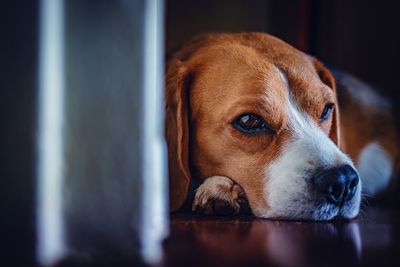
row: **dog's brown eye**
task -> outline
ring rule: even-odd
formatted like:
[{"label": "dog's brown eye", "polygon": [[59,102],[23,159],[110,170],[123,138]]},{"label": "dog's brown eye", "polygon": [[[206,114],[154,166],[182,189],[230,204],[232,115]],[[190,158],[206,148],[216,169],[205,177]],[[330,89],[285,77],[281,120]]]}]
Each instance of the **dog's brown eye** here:
[{"label": "dog's brown eye", "polygon": [[330,116],[333,110],[334,106],[334,104],[327,104],[324,108],[324,109],[321,115],[320,120],[322,122],[327,120]]},{"label": "dog's brown eye", "polygon": [[260,123],[261,125],[261,119],[256,116],[249,114],[247,114],[241,117],[240,117],[239,121],[241,126],[247,128],[252,128],[257,127]]},{"label": "dog's brown eye", "polygon": [[244,114],[240,116],[233,123],[234,127],[243,133],[248,134],[255,134],[265,132],[273,133],[275,131],[258,116],[254,114]]}]

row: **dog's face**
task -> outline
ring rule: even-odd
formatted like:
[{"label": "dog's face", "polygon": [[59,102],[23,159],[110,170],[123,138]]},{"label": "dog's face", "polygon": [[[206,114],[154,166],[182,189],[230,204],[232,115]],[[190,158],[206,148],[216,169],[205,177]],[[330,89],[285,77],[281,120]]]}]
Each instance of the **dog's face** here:
[{"label": "dog's face", "polygon": [[[228,176],[244,189],[253,213],[258,217],[275,218],[326,220],[338,216],[352,218],[358,214],[360,199],[360,184],[352,162],[339,148],[338,110],[334,81],[331,75],[319,62],[271,36],[253,33],[249,34],[215,35],[201,38],[181,51],[168,67],[167,78],[167,136],[170,150],[169,154],[172,179],[171,187],[172,201],[180,205],[187,189],[187,183],[192,175],[201,180],[215,175]],[[338,185],[330,181],[333,175],[337,181],[347,180],[340,194],[335,194],[343,184]]]}]

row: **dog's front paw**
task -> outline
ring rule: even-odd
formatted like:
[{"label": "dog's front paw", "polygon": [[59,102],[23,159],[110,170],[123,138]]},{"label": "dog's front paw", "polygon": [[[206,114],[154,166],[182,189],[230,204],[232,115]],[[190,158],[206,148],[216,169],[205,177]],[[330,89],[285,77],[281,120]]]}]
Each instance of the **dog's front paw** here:
[{"label": "dog's front paw", "polygon": [[205,180],[196,191],[195,198],[191,209],[207,215],[229,215],[246,214],[250,214],[250,210],[244,190],[237,184],[228,177],[220,176],[212,176]]}]

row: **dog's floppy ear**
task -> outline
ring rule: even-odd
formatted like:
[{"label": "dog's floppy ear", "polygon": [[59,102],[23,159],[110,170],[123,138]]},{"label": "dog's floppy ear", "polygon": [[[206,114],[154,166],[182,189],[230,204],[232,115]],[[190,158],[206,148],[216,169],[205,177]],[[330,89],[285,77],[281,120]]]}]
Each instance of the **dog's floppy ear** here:
[{"label": "dog's floppy ear", "polygon": [[340,134],[339,113],[339,107],[337,99],[336,85],[335,80],[333,76],[329,70],[320,62],[314,58],[313,57],[313,62],[316,70],[322,82],[328,86],[334,91],[335,95],[335,105],[333,113],[332,124],[329,136],[335,143],[339,148],[340,146]]},{"label": "dog's floppy ear", "polygon": [[170,207],[171,211],[176,211],[181,207],[187,195],[188,188],[191,177],[189,167],[189,98],[190,76],[188,67],[181,61],[177,59],[173,59],[167,64],[166,79],[166,94],[165,98],[166,118],[166,134],[168,149],[170,199]]}]

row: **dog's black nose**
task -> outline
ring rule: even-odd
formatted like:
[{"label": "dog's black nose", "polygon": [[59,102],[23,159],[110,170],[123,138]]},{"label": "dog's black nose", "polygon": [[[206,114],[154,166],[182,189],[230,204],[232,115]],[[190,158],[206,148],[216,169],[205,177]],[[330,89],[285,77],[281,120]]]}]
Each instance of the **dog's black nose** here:
[{"label": "dog's black nose", "polygon": [[359,177],[356,171],[349,165],[346,165],[339,167],[325,170],[317,174],[314,178],[313,182],[318,192],[322,194],[327,200],[329,202],[336,205],[342,205],[346,201],[350,200],[354,195],[357,189],[357,186],[359,182]]}]

